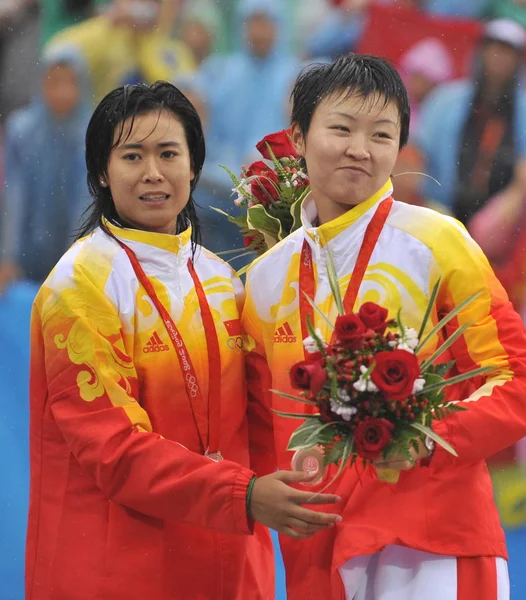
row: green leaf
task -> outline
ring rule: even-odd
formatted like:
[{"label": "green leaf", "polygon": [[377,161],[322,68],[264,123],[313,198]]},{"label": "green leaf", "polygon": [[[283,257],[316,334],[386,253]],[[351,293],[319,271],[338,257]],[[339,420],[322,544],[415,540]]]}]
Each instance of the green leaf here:
[{"label": "green leaf", "polygon": [[317,419],[321,416],[319,413],[313,414],[296,413],[284,412],[273,409],[270,409],[277,415],[285,418],[300,419]]},{"label": "green leaf", "polygon": [[250,268],[251,264],[251,263],[247,265],[246,265],[237,271],[236,272],[237,277],[241,278],[248,270]]},{"label": "green leaf", "polygon": [[421,366],[421,370],[424,371],[433,364],[436,359],[440,356],[448,349],[449,349],[456,340],[461,337],[467,328],[473,324],[471,323],[466,323],[454,332],[430,357],[423,362]]},{"label": "green leaf", "polygon": [[222,257],[220,256],[225,256],[242,252],[246,250],[245,248],[237,248],[237,249],[221,251],[219,252],[215,252],[216,255]]},{"label": "green leaf", "polygon": [[241,228],[247,228],[247,215],[245,214],[235,217],[216,207],[208,207],[221,215],[226,217],[228,221],[236,225]]},{"label": "green leaf", "polygon": [[309,334],[313,339],[319,352],[326,356],[326,350],[324,344],[324,340],[322,340],[316,331],[310,319],[310,315],[307,315],[307,327]]},{"label": "green leaf", "polygon": [[433,384],[428,387],[426,387],[420,392],[416,395],[425,395],[430,392],[436,391],[453,384],[461,382],[476,376],[481,375],[488,372],[493,370],[495,368],[487,366],[489,367],[482,367],[473,370],[448,379],[445,379],[438,383]]},{"label": "green leaf", "polygon": [[310,419],[312,420],[307,420],[303,423],[295,430],[290,439],[286,450],[295,450],[314,447],[315,443],[311,443],[311,440],[315,439],[318,433],[324,424],[320,421]]},{"label": "green leaf", "polygon": [[334,330],[334,325],[332,324],[328,318],[314,302],[305,292],[303,292],[308,301],[313,308],[327,324],[331,330]]},{"label": "green leaf", "polygon": [[424,316],[420,329],[418,333],[418,341],[422,338],[434,305],[436,301],[441,281],[440,278],[433,288]]},{"label": "green leaf", "polygon": [[237,255],[230,258],[226,262],[230,263],[235,260],[239,258],[243,258],[247,256],[249,256],[255,254],[255,252],[256,251],[247,249],[247,250]]},{"label": "green leaf", "polygon": [[330,464],[337,464],[342,458],[346,443],[346,439],[340,439],[329,448],[329,450],[324,453],[324,465],[326,466]]},{"label": "green leaf", "polygon": [[405,329],[406,329],[403,323],[401,316],[401,309],[399,309],[397,313],[396,320],[398,329],[399,329],[401,337],[404,338],[405,336]]},{"label": "green leaf", "polygon": [[[318,446],[324,447],[334,439],[335,433],[333,430],[334,426],[332,423],[323,423],[320,419],[317,423],[316,427],[305,428],[301,436],[292,443],[292,439],[294,438],[296,431],[291,437],[287,449],[290,450],[309,449]],[[315,423],[311,419],[310,424]]]},{"label": "green leaf", "polygon": [[335,476],[319,493],[323,493],[327,489],[337,480],[343,471],[349,458],[353,451],[354,445],[354,438],[350,436],[345,439],[345,443],[343,451],[339,468]]},{"label": "green leaf", "polygon": [[264,206],[260,204],[247,208],[247,223],[249,228],[258,230],[267,233],[277,240],[281,239],[282,228],[280,220],[270,215]]},{"label": "green leaf", "polygon": [[269,391],[283,398],[291,400],[296,401],[312,406],[317,406],[316,403],[306,399],[302,397],[291,395],[284,392],[272,389],[269,390]]},{"label": "green leaf", "polygon": [[437,334],[444,326],[461,312],[465,308],[469,305],[482,294],[482,291],[469,297],[457,306],[440,321],[428,334],[423,340],[421,340],[418,346],[415,350],[415,354],[417,354],[433,336]]},{"label": "green leaf", "polygon": [[276,157],[269,143],[265,142],[269,155],[274,165],[275,169],[282,177],[286,177],[287,174],[282,165],[280,161]]},{"label": "green leaf", "polygon": [[218,165],[227,172],[236,188],[240,186],[241,180],[227,167],[223,165]]},{"label": "green leaf", "polygon": [[290,213],[293,218],[293,222],[290,233],[300,228],[302,224],[301,221],[301,210],[303,201],[308,194],[311,188],[306,188],[304,192],[291,204],[290,209]]},{"label": "green leaf", "polygon": [[438,444],[455,457],[459,456],[458,455],[452,446],[445,441],[442,437],[437,434],[430,428],[417,422],[410,424],[413,428],[423,433],[432,439]]},{"label": "green leaf", "polygon": [[344,310],[343,303],[340,291],[337,273],[334,261],[330,250],[328,246],[326,246],[327,258],[327,273],[331,290],[338,310],[339,315],[344,316]]},{"label": "green leaf", "polygon": [[434,365],[433,372],[438,375],[442,377],[444,377],[456,363],[457,362],[453,360],[446,363],[442,363],[440,364]]}]

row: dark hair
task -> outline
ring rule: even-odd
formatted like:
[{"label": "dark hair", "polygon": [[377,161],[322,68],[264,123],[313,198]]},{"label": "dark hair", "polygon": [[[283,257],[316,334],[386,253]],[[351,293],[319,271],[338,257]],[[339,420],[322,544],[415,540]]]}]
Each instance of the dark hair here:
[{"label": "dark hair", "polygon": [[[170,83],[161,81],[150,85],[143,84],[129,85],[118,88],[106,95],[96,108],[89,122],[86,135],[86,157],[88,190],[94,201],[86,212],[86,218],[79,231],[77,239],[91,232],[98,226],[105,230],[103,219],[120,224],[110,189],[101,185],[101,178],[106,178],[108,162],[112,149],[127,139],[132,131],[136,117],[148,113],[164,110],[171,111],[180,121],[184,129],[189,149],[191,162],[195,176],[191,184],[189,201],[178,217],[176,234],[185,231],[189,220],[192,226],[192,245],[194,251],[201,239],[200,226],[192,194],[197,185],[205,158],[205,143],[201,121],[193,105],[180,90]],[[119,125],[120,130],[115,141],[115,130]],[[125,128],[125,122],[131,118],[130,126]]]},{"label": "dark hair", "polygon": [[292,123],[298,125],[303,135],[306,136],[310,127],[314,112],[321,102],[328,97],[344,93],[346,98],[357,95],[365,99],[375,95],[382,97],[385,103],[393,102],[398,106],[400,121],[400,149],[407,144],[409,134],[410,114],[410,107],[407,90],[398,72],[387,60],[374,56],[351,53],[340,57],[330,63],[315,63],[306,67],[297,78],[291,95],[292,105]]}]

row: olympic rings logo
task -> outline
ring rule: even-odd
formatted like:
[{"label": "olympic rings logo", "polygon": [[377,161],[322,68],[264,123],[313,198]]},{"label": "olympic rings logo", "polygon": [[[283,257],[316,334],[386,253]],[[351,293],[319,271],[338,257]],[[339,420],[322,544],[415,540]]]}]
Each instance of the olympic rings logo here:
[{"label": "olympic rings logo", "polygon": [[229,349],[234,350],[237,348],[239,349],[243,349],[243,341],[242,337],[238,336],[239,337],[232,337],[227,340],[227,345]]},{"label": "olympic rings logo", "polygon": [[191,373],[187,373],[185,377],[186,379],[187,385],[187,389],[191,397],[194,398],[197,396],[199,389],[196,378]]}]

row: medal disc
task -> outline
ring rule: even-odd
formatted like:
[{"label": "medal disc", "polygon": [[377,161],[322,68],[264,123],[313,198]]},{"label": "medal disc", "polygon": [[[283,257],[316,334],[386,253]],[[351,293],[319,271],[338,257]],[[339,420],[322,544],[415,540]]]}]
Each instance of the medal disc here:
[{"label": "medal disc", "polygon": [[297,450],[292,457],[291,464],[292,470],[305,472],[311,474],[317,473],[317,476],[308,481],[301,482],[301,485],[308,486],[313,486],[319,484],[324,479],[326,470],[323,464],[324,455],[322,450],[315,446],[314,448],[308,449]]}]

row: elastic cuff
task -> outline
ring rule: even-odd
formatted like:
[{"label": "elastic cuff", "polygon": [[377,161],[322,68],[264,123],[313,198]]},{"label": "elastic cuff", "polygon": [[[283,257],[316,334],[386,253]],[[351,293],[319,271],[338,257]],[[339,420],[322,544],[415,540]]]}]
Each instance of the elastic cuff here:
[{"label": "elastic cuff", "polygon": [[241,468],[236,478],[233,489],[233,508],[235,523],[234,523],[236,533],[245,534],[252,534],[254,529],[254,522],[249,517],[247,513],[247,496],[249,492],[249,487],[253,478],[256,476],[252,470]]}]

